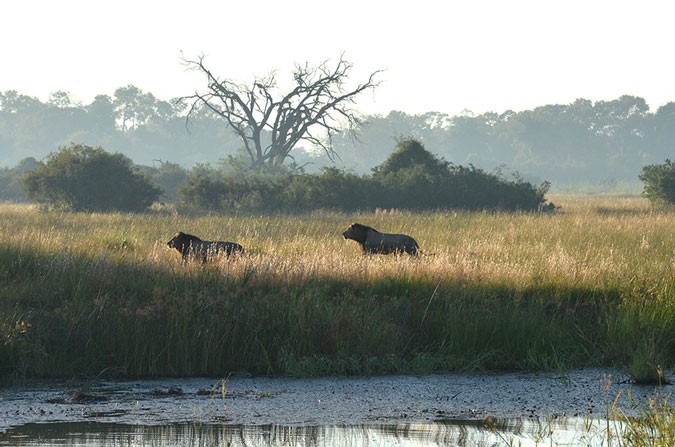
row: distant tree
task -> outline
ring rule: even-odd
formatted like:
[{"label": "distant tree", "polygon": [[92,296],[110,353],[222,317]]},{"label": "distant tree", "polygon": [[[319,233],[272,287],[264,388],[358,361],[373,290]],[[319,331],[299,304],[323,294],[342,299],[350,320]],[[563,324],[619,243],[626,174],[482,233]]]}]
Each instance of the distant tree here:
[{"label": "distant tree", "polygon": [[646,134],[649,140],[648,147],[652,149],[652,159],[648,162],[655,162],[671,156],[673,152],[673,141],[675,141],[675,102],[671,102],[659,107],[656,113],[651,120],[651,127],[652,131]]},{"label": "distant tree", "polygon": [[0,93],[0,108],[3,112],[15,114],[20,113],[29,113],[39,109],[41,105],[40,101],[36,98],[21,94],[14,90],[11,90]]},{"label": "distant tree", "polygon": [[94,148],[87,146],[74,144],[49,155],[46,162],[41,164],[34,170],[25,174],[24,187],[29,197],[37,202],[74,210],[91,212],[114,211],[128,211],[135,212],[142,211],[158,199],[162,189],[153,185],[148,178],[137,172],[132,165],[131,160],[121,154],[110,154],[100,147]]},{"label": "distant tree", "polygon": [[654,204],[675,204],[675,163],[668,159],[666,159],[664,164],[656,165],[648,165],[643,167],[642,172],[638,177],[644,184],[643,194]]},{"label": "distant tree", "polygon": [[28,157],[23,159],[18,163],[14,169],[15,172],[20,175],[24,175],[25,173],[33,171],[39,167],[40,163],[33,157]]},{"label": "distant tree", "polygon": [[120,130],[124,132],[135,128],[146,123],[149,118],[154,115],[157,99],[150,93],[143,93],[141,89],[132,85],[119,88],[115,90],[113,104]]},{"label": "distant tree", "polygon": [[169,162],[160,162],[161,164],[159,168],[152,174],[152,181],[164,190],[163,199],[174,203],[177,199],[177,189],[186,182],[188,177],[188,171],[178,164]]},{"label": "distant tree", "polygon": [[425,149],[424,145],[419,141],[413,138],[406,138],[398,141],[397,145],[393,153],[380,165],[373,169],[374,177],[376,178],[412,168],[419,167],[425,172],[431,175],[442,175],[447,174],[449,163],[444,160],[438,158]]},{"label": "distant tree", "polygon": [[63,108],[71,107],[75,105],[70,97],[70,93],[62,91],[52,92],[49,96],[49,104],[50,104],[56,107]]},{"label": "distant tree", "polygon": [[0,169],[0,201],[25,202],[29,200],[24,191],[23,184],[23,180],[25,173],[29,172],[37,168],[39,164],[33,157],[29,157],[22,160],[12,169]]},{"label": "distant tree", "polygon": [[99,138],[109,135],[113,135],[116,131],[115,126],[116,117],[113,103],[111,98],[106,95],[97,95],[94,99],[85,109],[87,113],[87,123],[89,130],[98,134]]},{"label": "distant tree", "polygon": [[206,67],[202,57],[195,61],[185,60],[188,66],[206,75],[208,87],[206,92],[196,94],[181,99],[191,103],[188,119],[204,108],[225,120],[243,142],[252,166],[259,167],[265,164],[279,166],[284,163],[299,142],[304,141],[322,149],[331,159],[336,155],[332,143],[332,137],[344,127],[352,132],[361,124],[361,119],[353,107],[356,97],[364,92],[375,88],[378,84],[375,80],[378,71],[371,74],[365,82],[350,89],[345,87],[353,65],[341,58],[332,69],[325,63],[315,67],[296,65],[293,75],[294,86],[289,92],[280,94],[275,73],[253,80],[250,86],[241,85],[227,79],[221,80]]}]

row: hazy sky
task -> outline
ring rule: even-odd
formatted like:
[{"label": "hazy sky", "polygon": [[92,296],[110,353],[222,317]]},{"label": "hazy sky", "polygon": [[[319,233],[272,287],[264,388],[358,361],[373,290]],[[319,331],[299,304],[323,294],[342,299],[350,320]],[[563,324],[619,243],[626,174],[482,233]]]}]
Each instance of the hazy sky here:
[{"label": "hazy sky", "polygon": [[351,80],[364,81],[369,73],[382,68],[380,88],[357,103],[363,112],[386,114],[393,109],[409,113],[442,112],[454,115],[466,109],[477,112],[529,109],[544,104],[567,104],[578,98],[609,101],[625,94],[645,97],[652,110],[675,99],[675,31],[672,1],[518,0],[428,0],[398,1],[346,0],[327,2],[319,0],[158,1],[130,0],[101,1],[81,0],[14,0],[2,5],[0,91],[15,90],[46,101],[51,92],[62,90],[86,105],[98,94],[112,95],[116,88],[132,84],[165,100],[204,88],[204,78],[181,65],[181,54],[189,59],[204,55],[206,64],[221,77],[244,83],[275,69],[283,82],[296,63],[336,61],[341,54],[354,65]]}]

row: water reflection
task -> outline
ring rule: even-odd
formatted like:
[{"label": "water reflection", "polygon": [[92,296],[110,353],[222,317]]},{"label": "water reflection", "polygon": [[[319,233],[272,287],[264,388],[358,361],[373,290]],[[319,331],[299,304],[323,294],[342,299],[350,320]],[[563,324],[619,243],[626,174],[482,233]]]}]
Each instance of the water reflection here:
[{"label": "water reflection", "polygon": [[428,423],[337,426],[299,426],[267,425],[257,426],[178,424],[150,426],[78,422],[74,423],[28,424],[0,433],[0,446],[46,446],[142,447],[245,446],[249,447],[268,446],[329,446],[352,447],[381,446],[450,446],[469,447],[519,445],[523,446],[548,445],[556,446],[569,445],[603,445],[605,439],[601,423],[572,418],[557,420],[517,419],[493,421],[447,421]]}]

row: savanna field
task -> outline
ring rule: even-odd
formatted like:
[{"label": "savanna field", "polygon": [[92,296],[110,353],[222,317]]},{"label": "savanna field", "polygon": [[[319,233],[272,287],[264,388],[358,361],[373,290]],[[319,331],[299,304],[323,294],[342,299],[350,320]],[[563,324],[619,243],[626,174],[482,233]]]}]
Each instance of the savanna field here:
[{"label": "savanna field", "polygon": [[[232,372],[293,376],[519,370],[542,371],[589,366],[621,367],[638,381],[659,380],[659,371],[675,368],[675,211],[652,209],[647,201],[638,197],[564,195],[550,198],[560,209],[554,214],[383,211],[353,214],[324,211],[295,215],[187,217],[164,210],[143,214],[83,214],[41,211],[30,205],[0,204],[0,377],[109,377],[224,376]],[[421,257],[362,255],[357,244],[340,236],[351,222],[365,223],[381,231],[412,234],[425,252]],[[200,265],[181,265],[180,255],[165,244],[179,229],[206,239],[235,241],[247,248],[247,256]]]}]

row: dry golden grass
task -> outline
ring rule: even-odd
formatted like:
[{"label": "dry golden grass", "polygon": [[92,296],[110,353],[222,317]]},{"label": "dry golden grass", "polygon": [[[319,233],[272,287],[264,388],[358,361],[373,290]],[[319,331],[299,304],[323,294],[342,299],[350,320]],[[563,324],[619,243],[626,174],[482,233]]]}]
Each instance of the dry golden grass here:
[{"label": "dry golden grass", "polygon": [[[67,253],[95,258],[108,257],[178,269],[180,262],[178,253],[168,249],[165,243],[175,231],[181,230],[211,240],[233,240],[245,246],[249,255],[236,261],[220,260],[217,267],[231,275],[255,272],[280,278],[299,280],[310,277],[352,278],[362,280],[386,277],[432,278],[441,281],[448,277],[526,285],[542,281],[587,286],[602,283],[624,283],[638,280],[658,281],[672,277],[675,261],[675,217],[673,212],[651,210],[646,200],[636,197],[604,197],[560,196],[552,200],[562,208],[556,215],[493,213],[440,212],[429,213],[387,212],[352,214],[317,212],[297,216],[189,217],[174,215],[154,215],[42,213],[32,206],[0,205],[0,235],[2,243],[48,253]],[[352,220],[367,224],[385,232],[401,232],[415,236],[425,254],[419,258],[382,256],[362,256],[356,243],[342,239],[341,234]]]}]

